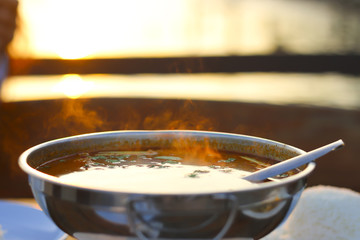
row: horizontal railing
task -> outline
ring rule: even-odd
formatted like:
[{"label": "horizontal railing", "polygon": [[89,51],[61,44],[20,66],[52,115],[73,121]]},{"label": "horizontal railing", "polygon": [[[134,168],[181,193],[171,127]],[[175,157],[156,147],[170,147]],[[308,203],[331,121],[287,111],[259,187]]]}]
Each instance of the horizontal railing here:
[{"label": "horizontal railing", "polygon": [[158,58],[129,58],[95,59],[66,60],[58,59],[22,59],[18,58],[10,60],[10,75],[41,75],[64,74],[74,73],[79,74],[95,74],[99,73],[112,74],[129,74],[152,73],[164,74],[171,73],[224,73],[247,72],[307,72],[311,73],[332,72],[337,72],[349,74],[360,74],[360,55],[266,55],[264,56],[235,56],[213,57],[180,57]]}]

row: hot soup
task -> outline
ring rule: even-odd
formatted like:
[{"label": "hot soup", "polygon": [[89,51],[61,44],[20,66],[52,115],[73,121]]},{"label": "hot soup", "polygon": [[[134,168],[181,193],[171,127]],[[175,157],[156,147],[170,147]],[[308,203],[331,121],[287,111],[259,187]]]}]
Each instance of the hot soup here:
[{"label": "hot soup", "polygon": [[[248,174],[276,163],[277,161],[271,159],[263,158],[232,152],[222,152],[196,153],[189,154],[186,150],[181,151],[172,149],[152,149],[154,150],[136,151],[101,151],[76,154],[48,161],[38,167],[37,169],[50,175],[56,176],[64,182],[86,187],[94,187],[106,190],[121,191],[132,192],[132,191],[148,193],[197,193],[213,191],[229,191],[256,184],[241,179]],[[296,170],[277,177],[282,178],[297,172]]]}]

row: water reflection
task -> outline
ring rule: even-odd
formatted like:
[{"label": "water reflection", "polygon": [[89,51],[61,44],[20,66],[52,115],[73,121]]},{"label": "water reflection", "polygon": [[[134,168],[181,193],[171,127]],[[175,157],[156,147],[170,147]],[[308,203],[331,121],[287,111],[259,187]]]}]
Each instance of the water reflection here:
[{"label": "water reflection", "polygon": [[215,101],[238,101],[277,104],[301,104],[349,109],[360,109],[360,77],[337,74],[300,74],[278,73],[239,73],[237,74],[189,74],[135,75],[91,75],[39,76],[11,77],[6,80],[2,90],[2,100],[6,102],[26,101],[64,98],[84,97],[145,98],[178,99],[210,100]]},{"label": "water reflection", "polygon": [[57,93],[61,93],[68,97],[68,98],[75,99],[80,97],[90,91],[94,88],[94,82],[90,81],[84,81],[80,75],[74,74],[67,74],[63,76],[62,75],[60,82],[56,83],[52,88],[52,92]]}]

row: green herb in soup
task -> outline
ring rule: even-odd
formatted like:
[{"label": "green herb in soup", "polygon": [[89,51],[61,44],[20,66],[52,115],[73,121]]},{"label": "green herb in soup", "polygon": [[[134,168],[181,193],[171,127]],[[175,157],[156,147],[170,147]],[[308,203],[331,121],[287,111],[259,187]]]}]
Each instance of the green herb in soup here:
[{"label": "green herb in soup", "polygon": [[[132,191],[136,191],[156,193],[165,192],[169,193],[192,192],[223,191],[234,190],[254,184],[242,179],[245,176],[249,173],[276,163],[274,160],[229,152],[220,152],[217,154],[204,154],[199,157],[193,156],[189,157],[189,152],[170,149],[157,149],[159,150],[135,151],[104,151],[98,152],[82,153],[48,161],[38,167],[38,170],[51,175],[59,177],[62,181],[87,187],[97,187],[110,190]],[[287,173],[292,174],[296,172]]]}]

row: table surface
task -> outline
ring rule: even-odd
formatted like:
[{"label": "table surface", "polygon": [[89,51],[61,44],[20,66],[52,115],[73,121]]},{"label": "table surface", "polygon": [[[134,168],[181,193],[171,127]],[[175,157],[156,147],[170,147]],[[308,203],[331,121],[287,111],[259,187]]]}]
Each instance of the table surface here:
[{"label": "table surface", "polygon": [[[40,209],[40,208],[36,202],[34,198],[17,198],[15,199],[4,199],[4,200],[16,202],[23,204],[29,205],[35,208]],[[65,239],[68,240],[76,240],[76,239],[70,236],[69,236]]]}]

